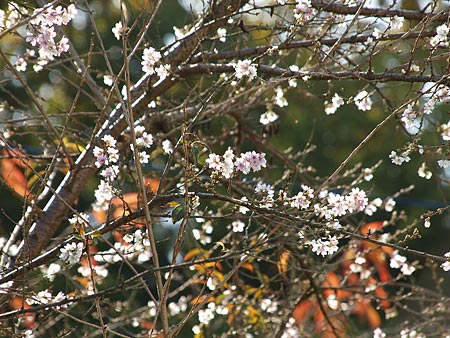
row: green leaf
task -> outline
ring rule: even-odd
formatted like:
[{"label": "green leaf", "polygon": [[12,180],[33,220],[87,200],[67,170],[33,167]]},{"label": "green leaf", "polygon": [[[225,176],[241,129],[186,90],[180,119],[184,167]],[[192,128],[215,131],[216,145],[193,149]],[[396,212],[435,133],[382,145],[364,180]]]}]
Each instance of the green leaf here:
[{"label": "green leaf", "polygon": [[192,153],[194,156],[195,162],[198,162],[198,158],[200,153],[200,149],[198,147],[194,146],[191,147]]},{"label": "green leaf", "polygon": [[183,205],[179,205],[172,209],[172,214],[171,212],[172,218],[172,222],[175,223],[179,221],[185,217],[185,210]]}]

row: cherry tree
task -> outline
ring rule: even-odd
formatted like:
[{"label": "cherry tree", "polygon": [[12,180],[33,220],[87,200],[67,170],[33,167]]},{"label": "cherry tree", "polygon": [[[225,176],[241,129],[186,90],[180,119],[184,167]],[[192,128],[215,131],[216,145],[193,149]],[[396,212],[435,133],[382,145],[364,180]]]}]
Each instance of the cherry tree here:
[{"label": "cherry tree", "polygon": [[[449,10],[445,2],[400,2],[279,0],[145,1],[54,1],[5,2],[0,12],[1,178],[0,333],[16,337],[60,336],[147,337],[336,337],[353,336],[446,337],[450,335],[449,269],[448,216],[450,122],[447,116],[450,91],[448,86]],[[415,190],[427,198],[413,200]]]}]

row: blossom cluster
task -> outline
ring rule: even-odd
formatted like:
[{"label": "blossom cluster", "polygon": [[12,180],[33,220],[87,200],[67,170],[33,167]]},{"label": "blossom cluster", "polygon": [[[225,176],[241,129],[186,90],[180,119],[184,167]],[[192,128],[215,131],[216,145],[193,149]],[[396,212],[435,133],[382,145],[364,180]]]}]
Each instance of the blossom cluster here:
[{"label": "blossom cluster", "polygon": [[98,284],[99,283],[103,280],[102,279],[108,276],[109,272],[106,266],[104,265],[99,265],[97,261],[95,259],[91,258],[91,264],[83,264],[78,267],[77,272],[81,274],[84,277],[91,277],[92,273],[96,276],[96,280]]},{"label": "blossom cluster", "polygon": [[[76,7],[72,4],[65,8],[61,6],[54,7],[52,4],[43,8],[35,9],[31,14],[27,8],[18,6],[17,3],[9,2],[7,11],[8,15],[2,10],[0,10],[0,30],[11,27],[20,20],[30,16],[33,17],[28,23],[26,27],[25,39],[34,47],[38,48],[38,57],[36,62],[33,67],[35,72],[42,70],[44,66],[69,49],[69,40],[64,36],[56,42],[57,34],[55,31],[55,27],[66,25],[74,18],[77,13]],[[25,54],[16,60],[15,66],[18,71],[25,71],[27,66],[27,60],[36,55],[34,50],[27,50]]]},{"label": "blossom cluster", "polygon": [[[30,298],[27,298],[26,302],[30,305],[45,305],[62,301],[72,297],[67,295],[60,291],[56,296],[53,296],[51,292],[48,290],[42,290],[44,291],[39,291],[36,295]],[[58,309],[67,307],[67,304],[59,306],[55,307]]]},{"label": "blossom cluster", "polygon": [[310,206],[312,198],[314,197],[314,190],[308,186],[306,185],[302,185],[302,191],[301,191],[296,195],[290,198],[286,198],[286,200],[285,204],[290,204],[291,207],[299,209],[306,209]]},{"label": "blossom cluster", "polygon": [[120,262],[124,259],[131,260],[137,260],[138,263],[148,262],[153,255],[148,237],[146,232],[138,228],[134,233],[125,235],[122,242],[115,242],[113,247],[106,251],[100,252],[94,255],[94,259],[98,262],[113,263]]},{"label": "blossom cluster", "polygon": [[325,256],[330,255],[338,251],[339,247],[338,246],[339,243],[336,237],[337,236],[328,236],[328,238],[320,238],[316,240],[312,240],[310,243],[312,247],[312,251],[319,255]]},{"label": "blossom cluster", "polygon": [[214,153],[210,153],[206,161],[209,168],[222,175],[227,179],[230,179],[236,171],[240,171],[244,174],[248,174],[252,170],[255,172],[260,171],[264,167],[266,167],[267,163],[265,157],[265,153],[258,153],[254,151],[249,151],[245,153],[241,153],[239,157],[236,157],[232,149],[228,148],[225,152],[223,156],[218,155]]},{"label": "blossom cluster", "polygon": [[410,275],[415,271],[415,267],[407,263],[407,261],[406,257],[399,254],[397,249],[395,250],[392,255],[391,259],[390,260],[390,267],[396,269],[400,269],[403,274],[406,275]]},{"label": "blossom cluster", "polygon": [[260,198],[259,203],[259,207],[264,208],[270,208],[273,206],[274,200],[274,196],[275,192],[272,186],[271,185],[261,181],[259,181],[256,186],[254,190],[258,194]]},{"label": "blossom cluster", "polygon": [[397,165],[401,165],[410,161],[411,159],[406,151],[398,155],[396,151],[391,151],[389,157],[393,163]]},{"label": "blossom cluster", "polygon": [[395,200],[393,198],[389,198],[384,201],[380,198],[375,198],[375,199],[370,202],[369,202],[364,211],[365,215],[372,216],[377,210],[379,208],[384,204],[384,210],[387,212],[391,212],[393,211],[396,204]]},{"label": "blossom cluster", "polygon": [[[139,161],[141,164],[145,164],[149,163],[150,156],[149,156],[145,150],[146,149],[150,148],[153,144],[153,136],[145,131],[145,127],[141,126],[136,126],[134,129],[136,137],[136,144],[139,149],[138,150],[138,155]],[[134,148],[133,144],[131,144],[131,148],[134,153]]]},{"label": "blossom cluster", "polygon": [[444,141],[450,141],[450,120],[449,122],[440,126],[441,132],[441,136]]},{"label": "blossom cluster", "polygon": [[161,53],[152,47],[149,47],[144,49],[141,63],[143,72],[149,75],[157,74],[160,80],[164,80],[169,74],[171,67],[169,64],[162,64],[157,66],[161,59]]},{"label": "blossom cluster", "polygon": [[372,101],[368,92],[364,90],[360,92],[354,97],[354,102],[358,109],[359,110],[363,111],[367,111],[371,110],[372,106]]},{"label": "blossom cluster", "polygon": [[334,114],[339,107],[343,105],[344,105],[344,101],[336,92],[332,98],[331,102],[326,101],[324,102],[325,108],[325,113],[328,115]]},{"label": "blossom cluster", "polygon": [[267,125],[271,123],[276,121],[279,117],[270,107],[266,112],[261,115],[260,118],[259,122],[264,125]]},{"label": "blossom cluster", "polygon": [[72,218],[69,218],[69,223],[76,229],[82,228],[86,228],[88,225],[89,216],[86,214],[81,212],[77,214],[74,214]]},{"label": "blossom cluster", "polygon": [[414,110],[414,104],[409,104],[402,113],[401,120],[404,124],[407,129],[414,131],[418,130],[420,127],[420,121],[418,120],[419,114],[419,113]]},{"label": "blossom cluster", "polygon": [[447,261],[441,264],[441,268],[445,271],[450,271],[450,252],[445,253],[444,255],[447,259]]},{"label": "blossom cluster", "polygon": [[353,188],[347,195],[343,195],[331,192],[324,191],[319,194],[319,197],[326,197],[326,204],[324,205],[317,203],[314,206],[314,210],[316,215],[327,220],[331,220],[334,218],[343,216],[349,213],[359,212],[364,211],[368,204],[368,200],[364,191],[359,188]]},{"label": "blossom cluster", "polygon": [[74,264],[79,262],[81,257],[83,253],[84,245],[82,242],[70,242],[72,243],[67,243],[64,247],[60,249],[60,253],[59,257],[60,259],[68,264]]},{"label": "blossom cluster", "polygon": [[201,223],[201,229],[192,229],[192,233],[195,239],[204,245],[208,244],[212,242],[212,238],[211,235],[213,231],[213,227],[211,223],[211,221],[206,221],[206,223],[204,218],[196,218],[197,223]]},{"label": "blossom cluster", "polygon": [[94,205],[94,210],[105,210],[108,208],[108,204],[112,199],[114,195],[114,190],[111,183],[115,180],[119,173],[119,166],[116,164],[119,160],[119,150],[116,148],[117,142],[111,135],[106,135],[101,139],[104,143],[104,147],[94,146],[93,153],[96,158],[95,165],[98,168],[104,168],[99,174],[104,178],[100,182],[95,192],[96,201]]},{"label": "blossom cluster", "polygon": [[306,21],[308,21],[312,19],[316,13],[316,11],[311,5],[311,1],[309,0],[296,0],[296,4],[294,10],[294,15],[295,19],[302,23]]},{"label": "blossom cluster", "polygon": [[[424,104],[423,109],[423,113],[427,115],[431,114],[434,110],[437,104],[448,102],[450,99],[450,91],[448,87],[444,85],[440,84],[436,85],[437,84],[432,84],[432,87],[433,91],[430,96]],[[424,86],[424,89],[428,88]],[[426,90],[427,93],[430,90]]]},{"label": "blossom cluster", "polygon": [[448,38],[449,33],[450,31],[450,27],[446,24],[442,24],[436,28],[436,34],[430,41],[430,45],[433,47],[439,46],[440,47],[447,47],[449,43]]}]

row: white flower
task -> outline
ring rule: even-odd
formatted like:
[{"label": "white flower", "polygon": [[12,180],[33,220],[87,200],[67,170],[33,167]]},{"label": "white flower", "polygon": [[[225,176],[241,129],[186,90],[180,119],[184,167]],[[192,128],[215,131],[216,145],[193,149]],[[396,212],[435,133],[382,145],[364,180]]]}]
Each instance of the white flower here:
[{"label": "white flower", "polygon": [[103,81],[105,85],[109,86],[109,87],[113,85],[114,81],[113,76],[111,75],[104,75],[103,77]]},{"label": "white flower", "polygon": [[161,65],[155,69],[155,71],[160,80],[164,80],[166,77],[170,75],[171,65],[169,64],[163,64],[165,65]]},{"label": "white flower", "polygon": [[450,261],[447,261],[441,264],[441,268],[445,271],[450,271]]},{"label": "white flower", "polygon": [[273,122],[277,120],[279,116],[274,112],[272,110],[268,110],[260,116],[260,118],[259,122],[264,125],[266,125]]},{"label": "white flower", "polygon": [[72,218],[69,219],[69,223],[73,226],[79,227],[80,226],[86,227],[88,226],[89,216],[86,214],[82,212],[79,212],[77,216],[77,214],[74,214]]},{"label": "white flower", "polygon": [[407,263],[403,264],[401,268],[401,272],[405,275],[410,275],[416,270],[414,266],[409,264],[405,264]]},{"label": "white flower", "polygon": [[440,126],[441,132],[441,136],[444,141],[450,141],[450,120],[447,124],[443,124]]},{"label": "white flower", "polygon": [[394,251],[393,255],[390,260],[390,267],[392,268],[399,269],[406,261],[406,257],[398,254],[398,250]]},{"label": "white flower", "polygon": [[436,34],[430,41],[430,45],[433,47],[440,46],[444,47],[448,45],[448,34],[450,30],[450,28],[445,24],[441,25],[436,28]]},{"label": "white flower", "polygon": [[399,155],[395,152],[397,151],[391,151],[389,158],[391,159],[392,163],[397,165],[401,165],[406,162],[408,162],[411,160],[407,153],[405,153],[405,152]]},{"label": "white flower", "polygon": [[121,35],[125,32],[125,29],[124,29],[121,21],[120,21],[115,24],[116,25],[112,28],[112,32],[117,40],[120,40]]},{"label": "white flower", "polygon": [[105,135],[102,139],[107,147],[115,147],[117,142],[111,135]]},{"label": "white flower", "polygon": [[294,78],[290,78],[288,81],[288,85],[292,88],[296,88],[297,86],[297,80]]},{"label": "white flower", "polygon": [[363,211],[366,207],[368,203],[368,200],[366,196],[366,193],[358,188],[353,188],[348,196],[346,196],[346,200],[348,205],[348,208],[350,212],[358,212]]},{"label": "white flower", "polygon": [[331,207],[331,213],[335,216],[341,216],[345,215],[348,209],[348,205],[346,199],[342,196],[340,194],[336,194],[329,192],[327,200],[329,204],[329,207]]},{"label": "white flower", "polygon": [[169,141],[171,140],[165,140],[162,142],[162,146],[164,153],[165,153],[169,155],[173,152],[173,147],[171,142]]},{"label": "white flower", "polygon": [[108,181],[101,180],[99,185],[97,189],[94,194],[96,198],[96,202],[98,203],[97,207],[102,208],[107,207],[107,203],[113,199],[114,193],[113,188]]},{"label": "white flower", "polygon": [[374,28],[374,30],[372,34],[372,35],[374,38],[375,39],[380,39],[382,37],[383,33],[380,29],[376,28]]},{"label": "white flower", "polygon": [[391,29],[397,30],[402,28],[404,23],[404,17],[400,17],[396,15],[393,17],[391,17],[390,21],[390,25]]},{"label": "white flower", "polygon": [[311,188],[306,185],[302,185],[302,188],[304,190],[300,192],[295,196],[290,199],[290,206],[294,208],[301,209],[306,209],[310,206],[311,200],[314,196],[313,192],[314,192],[312,188]]},{"label": "white flower", "polygon": [[149,163],[150,155],[149,155],[144,151],[138,153],[139,161],[141,164],[145,164]]},{"label": "white flower", "polygon": [[432,172],[428,170],[426,170],[426,164],[424,163],[423,162],[421,166],[418,170],[418,176],[424,178],[428,180],[429,179],[432,177]]},{"label": "white flower", "polygon": [[[239,205],[239,212],[243,214],[245,214],[250,210],[246,207],[241,205],[240,207]],[[241,198],[241,201],[246,202],[248,202],[248,198],[244,196],[244,197]]]},{"label": "white flower", "polygon": [[219,39],[219,41],[224,42],[226,42],[226,36],[227,32],[226,28],[219,28],[217,31],[217,35]]},{"label": "white flower", "polygon": [[44,274],[46,278],[48,278],[50,282],[53,282],[57,274],[61,271],[61,267],[59,264],[55,263],[51,263],[46,270]]},{"label": "white flower", "polygon": [[338,241],[335,236],[331,237],[330,235],[327,239],[329,240],[325,239],[312,240],[311,243],[312,247],[312,251],[316,253],[318,255],[327,256],[325,255],[330,255],[337,251],[338,249]]},{"label": "white flower", "polygon": [[288,102],[284,96],[284,93],[282,88],[281,87],[277,87],[275,91],[276,91],[276,95],[274,99],[275,104],[280,107],[283,107],[288,106]]},{"label": "white flower", "polygon": [[112,181],[118,176],[119,172],[119,167],[116,165],[112,165],[105,168],[105,169],[100,172],[100,175],[109,181]]},{"label": "white flower", "polygon": [[376,328],[373,332],[373,338],[382,338],[386,337],[386,335],[380,328]]},{"label": "white flower", "polygon": [[414,107],[413,104],[409,104],[402,114],[401,121],[406,125],[404,126],[408,129],[412,129],[417,132],[420,127],[420,121],[416,118],[418,117],[418,113],[414,111]]},{"label": "white flower", "polygon": [[446,159],[444,160],[438,160],[437,163],[441,168],[445,169],[449,167],[450,167],[450,160]]},{"label": "white flower", "polygon": [[205,325],[208,325],[211,320],[214,319],[214,314],[216,306],[215,303],[211,302],[210,302],[206,308],[204,309],[199,310],[198,315],[199,322]]},{"label": "white flower", "polygon": [[154,66],[160,61],[161,57],[161,53],[152,47],[150,47],[144,49],[143,54],[141,65],[142,65],[142,70],[146,73],[150,74],[151,75],[155,73],[155,71]]},{"label": "white flower", "polygon": [[248,76],[250,80],[251,80],[256,77],[257,73],[257,70],[256,65],[252,64],[250,60],[240,60],[236,63],[238,64],[232,64],[235,69],[235,74],[236,78],[240,79],[244,77],[244,76]]},{"label": "white flower", "polygon": [[209,168],[217,171],[221,170],[222,164],[220,156],[214,153],[211,153],[206,160],[207,165],[208,163]]},{"label": "white flower", "polygon": [[338,308],[339,302],[337,299],[335,294],[330,294],[327,298],[327,303],[328,305],[331,309],[336,310]]},{"label": "white flower", "polygon": [[336,92],[332,98],[332,100],[330,104],[328,101],[325,101],[325,112],[327,115],[334,114],[338,108],[344,104],[344,101]]},{"label": "white flower", "polygon": [[232,223],[232,228],[233,232],[243,232],[245,227],[245,225],[242,221],[238,220],[237,220]]},{"label": "white flower", "polygon": [[359,110],[363,111],[367,111],[371,109],[372,107],[372,101],[367,91],[364,90],[360,92],[354,97],[355,106],[356,105]]},{"label": "white flower", "polygon": [[427,217],[426,219],[425,217],[424,226],[426,228],[430,228],[431,224],[431,222],[429,217]]},{"label": "white flower", "polygon": [[84,246],[82,242],[73,242],[67,244],[62,248],[60,250],[60,256],[59,254],[60,259],[64,261],[69,264],[73,264],[78,263],[82,255]]},{"label": "white flower", "polygon": [[365,181],[371,181],[373,178],[373,170],[370,168],[366,168],[362,169],[362,171],[363,177]]},{"label": "white flower", "polygon": [[389,198],[385,203],[385,207],[384,208],[386,212],[391,212],[393,211],[396,204],[395,200],[393,198]]},{"label": "white flower", "polygon": [[27,63],[23,58],[18,58],[15,64],[15,67],[18,72],[21,72],[26,71]]},{"label": "white flower", "polygon": [[153,145],[153,136],[144,131],[145,132],[142,132],[140,136],[136,139],[136,143],[138,147],[142,147],[149,148]]}]

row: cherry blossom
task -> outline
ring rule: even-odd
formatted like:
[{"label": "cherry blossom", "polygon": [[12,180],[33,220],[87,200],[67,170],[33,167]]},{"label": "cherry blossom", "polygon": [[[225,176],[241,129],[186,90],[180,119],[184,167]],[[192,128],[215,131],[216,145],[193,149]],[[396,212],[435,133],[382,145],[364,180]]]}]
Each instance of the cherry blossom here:
[{"label": "cherry blossom", "polygon": [[251,60],[239,60],[236,64],[232,64],[235,69],[235,75],[237,79],[241,79],[246,76],[251,80],[255,78],[257,74],[257,70],[256,65],[252,64]]},{"label": "cherry blossom", "polygon": [[120,21],[115,24],[116,25],[112,28],[112,32],[117,40],[120,40],[120,38],[124,32],[123,26],[121,21]]},{"label": "cherry blossom", "polygon": [[246,224],[239,220],[235,220],[232,224],[231,223],[233,232],[243,232]]},{"label": "cherry blossom", "polygon": [[397,152],[396,151],[392,151],[389,156],[393,164],[400,165],[401,165],[410,161],[411,160],[407,153],[397,154]]},{"label": "cherry blossom", "polygon": [[161,53],[152,47],[149,47],[144,49],[143,54],[141,65],[142,65],[142,70],[146,73],[151,75],[155,73],[155,65],[160,61],[161,57]]},{"label": "cherry blossom", "polygon": [[360,92],[354,97],[354,102],[358,109],[362,111],[366,111],[371,110],[372,106],[372,101],[367,91],[364,90]]},{"label": "cherry blossom", "polygon": [[72,242],[67,244],[62,248],[60,249],[60,253],[59,257],[60,259],[68,264],[73,264],[78,263],[82,255],[84,247],[84,244],[81,242],[75,243],[77,242]]}]

